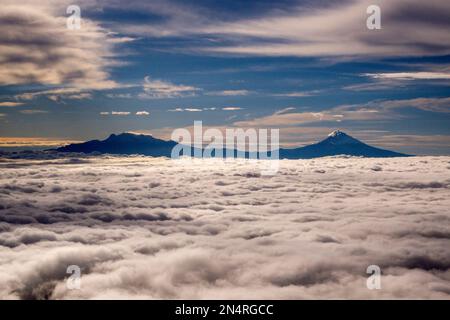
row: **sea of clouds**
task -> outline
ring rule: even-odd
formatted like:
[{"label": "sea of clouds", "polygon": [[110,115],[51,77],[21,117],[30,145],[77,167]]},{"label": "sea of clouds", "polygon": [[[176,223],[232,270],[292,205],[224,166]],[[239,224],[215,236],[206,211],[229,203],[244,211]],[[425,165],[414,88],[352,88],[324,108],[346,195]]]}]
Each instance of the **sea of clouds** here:
[{"label": "sea of clouds", "polygon": [[[144,298],[167,299],[176,298],[197,299],[210,298],[259,299],[370,298],[425,298],[450,299],[450,157],[420,157],[381,159],[334,157],[309,160],[282,160],[277,175],[263,176],[253,163],[243,160],[174,160],[144,157],[51,157],[36,159],[30,154],[29,159],[0,157],[0,299],[111,299]],[[382,272],[380,290],[369,290],[366,285],[368,265],[378,265]],[[71,290],[66,285],[68,265],[79,265],[82,275],[80,289]]]}]

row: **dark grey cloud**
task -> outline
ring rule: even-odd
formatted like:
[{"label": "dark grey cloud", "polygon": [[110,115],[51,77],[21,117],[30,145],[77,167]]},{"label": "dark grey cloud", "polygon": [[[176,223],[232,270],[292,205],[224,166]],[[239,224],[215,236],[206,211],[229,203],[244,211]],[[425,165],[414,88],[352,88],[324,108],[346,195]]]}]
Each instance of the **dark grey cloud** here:
[{"label": "dark grey cloud", "polygon": [[62,14],[67,6],[67,1],[52,2],[48,1],[19,4],[15,1],[8,1],[2,4],[0,15],[0,28],[5,31],[0,34],[0,85],[40,84],[44,85],[65,86],[62,90],[71,90],[72,94],[79,94],[81,89],[101,89],[115,87],[116,83],[110,80],[107,68],[113,64],[113,52],[108,31],[100,27],[95,23],[87,19],[82,20],[82,28],[78,30],[69,30],[66,26],[66,16]]}]

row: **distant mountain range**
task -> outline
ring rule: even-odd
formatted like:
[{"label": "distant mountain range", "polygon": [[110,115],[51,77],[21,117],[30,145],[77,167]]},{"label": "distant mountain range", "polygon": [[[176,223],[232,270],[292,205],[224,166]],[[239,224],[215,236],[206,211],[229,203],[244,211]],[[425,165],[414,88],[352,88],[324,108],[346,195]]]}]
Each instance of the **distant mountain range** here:
[{"label": "distant mountain range", "polygon": [[[124,155],[137,154],[156,157],[161,156],[170,157],[172,149],[177,143],[173,141],[167,141],[155,138],[149,135],[140,135],[129,133],[124,133],[117,135],[113,134],[104,140],[93,140],[82,143],[72,144],[55,149],[60,152],[68,152],[112,154],[120,154]],[[378,148],[370,146],[352,137],[341,131],[337,130],[329,134],[327,138],[317,143],[302,147],[290,149],[279,149],[279,153],[280,159],[308,159],[327,156],[344,155],[381,158],[388,157],[404,157],[408,155]],[[195,149],[191,147],[191,152]]]}]

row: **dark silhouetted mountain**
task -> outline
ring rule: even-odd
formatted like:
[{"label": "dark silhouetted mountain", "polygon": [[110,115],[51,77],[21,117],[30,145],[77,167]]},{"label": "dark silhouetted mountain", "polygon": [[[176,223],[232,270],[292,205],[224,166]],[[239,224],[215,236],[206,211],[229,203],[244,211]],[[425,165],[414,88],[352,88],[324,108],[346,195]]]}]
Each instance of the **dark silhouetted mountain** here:
[{"label": "dark silhouetted mountain", "polygon": [[388,157],[404,157],[408,155],[373,147],[366,144],[350,136],[343,132],[337,130],[329,134],[327,138],[315,144],[293,149],[280,149],[280,158],[293,159],[307,159],[327,156],[344,155],[381,158]]},{"label": "dark silhouetted mountain", "polygon": [[[172,149],[177,143],[173,141],[167,141],[155,138],[149,135],[139,135],[128,133],[124,133],[117,135],[113,134],[104,140],[94,140],[76,144],[71,144],[55,150],[60,152],[95,153],[121,154],[123,155],[138,154],[149,156],[163,156],[170,157]],[[281,159],[306,159],[329,156],[342,155],[369,157],[403,157],[408,155],[381,149],[370,146],[340,131],[334,131],[324,140],[318,143],[299,148],[289,149],[279,149],[279,155]],[[194,154],[194,148],[191,148],[191,153]],[[247,151],[244,156],[248,157],[249,153]]]},{"label": "dark silhouetted mountain", "polygon": [[165,156],[170,157],[172,148],[178,143],[171,141],[167,141],[155,138],[149,135],[138,135],[130,133],[123,133],[118,135],[112,134],[106,139],[101,141],[99,140],[93,140],[82,143],[72,144],[58,148],[57,151],[62,152],[72,152],[91,153],[95,152],[99,153],[118,154],[140,154],[148,156]]}]

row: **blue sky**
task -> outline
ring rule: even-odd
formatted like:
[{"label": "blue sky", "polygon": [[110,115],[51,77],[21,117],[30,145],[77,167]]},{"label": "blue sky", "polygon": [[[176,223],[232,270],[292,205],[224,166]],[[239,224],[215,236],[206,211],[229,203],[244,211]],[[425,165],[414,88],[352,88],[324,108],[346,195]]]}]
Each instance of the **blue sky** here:
[{"label": "blue sky", "polygon": [[[0,37],[0,147],[32,145],[38,146],[105,137],[112,133],[132,131],[168,138],[173,128],[193,126],[194,120],[203,120],[204,126],[280,128],[282,144],[286,146],[304,145],[321,139],[331,130],[340,129],[373,145],[415,154],[450,154],[450,3],[444,0],[345,1],[126,1],[77,1],[81,11],[81,30],[71,30],[66,27],[68,1],[15,1],[5,0],[0,15],[0,28],[5,31]],[[367,6],[377,4],[381,9],[381,30],[367,30]]]}]

